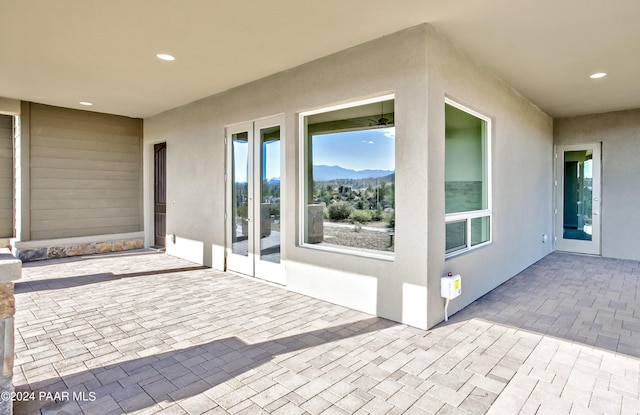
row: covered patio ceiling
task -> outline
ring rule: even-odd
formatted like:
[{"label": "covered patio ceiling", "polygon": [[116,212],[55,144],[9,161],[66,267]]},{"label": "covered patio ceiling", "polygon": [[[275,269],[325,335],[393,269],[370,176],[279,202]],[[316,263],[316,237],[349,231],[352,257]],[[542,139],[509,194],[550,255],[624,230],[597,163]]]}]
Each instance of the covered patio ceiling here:
[{"label": "covered patio ceiling", "polygon": [[[636,79],[640,65],[640,55],[635,53],[640,35],[640,3],[635,0],[597,1],[593,0],[539,1],[488,0],[404,0],[391,2],[378,0],[327,0],[315,2],[292,0],[191,0],[187,2],[175,0],[55,0],[0,0],[0,97],[26,100],[53,105],[138,117],[147,117],[417,24],[430,23],[549,114],[557,117],[640,108],[640,84]],[[169,53],[177,58],[172,62],[159,61],[156,53]],[[608,77],[595,80],[588,78],[594,72],[608,72]],[[80,100],[94,103],[91,107],[80,106]]]}]

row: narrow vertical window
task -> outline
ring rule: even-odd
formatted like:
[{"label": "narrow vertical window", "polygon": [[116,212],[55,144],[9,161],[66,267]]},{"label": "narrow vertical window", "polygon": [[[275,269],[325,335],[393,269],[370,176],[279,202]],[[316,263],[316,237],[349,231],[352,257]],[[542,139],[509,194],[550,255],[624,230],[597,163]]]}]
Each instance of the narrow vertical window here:
[{"label": "narrow vertical window", "polygon": [[445,209],[446,255],[450,256],[487,243],[491,242],[491,193],[490,170],[490,119],[449,100],[445,101]]},{"label": "narrow vertical window", "polygon": [[393,96],[385,96],[375,99],[301,114],[301,123],[303,170],[303,222],[301,239],[304,245],[329,250],[347,250],[366,255],[390,255],[394,252],[395,198],[395,115]]}]

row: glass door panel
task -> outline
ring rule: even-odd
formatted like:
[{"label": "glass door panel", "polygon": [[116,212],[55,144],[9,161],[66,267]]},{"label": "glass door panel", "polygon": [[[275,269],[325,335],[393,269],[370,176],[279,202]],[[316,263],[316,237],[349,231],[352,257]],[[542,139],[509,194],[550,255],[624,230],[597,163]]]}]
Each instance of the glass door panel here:
[{"label": "glass door panel", "polygon": [[252,222],[253,213],[252,208],[253,183],[250,179],[253,173],[252,153],[250,147],[253,140],[253,123],[246,123],[227,128],[227,146],[226,197],[227,201],[226,208],[226,269],[248,275],[254,275],[254,264],[251,247],[253,243]]},{"label": "glass door panel", "polygon": [[592,200],[593,186],[592,153],[589,149],[579,151],[564,151],[564,192],[563,215],[563,238],[568,239],[592,241],[593,237],[593,223]]},{"label": "glass door panel", "polygon": [[261,150],[261,180],[260,233],[260,259],[266,261],[274,263],[280,263],[280,182],[281,177],[280,152],[280,127],[276,126],[260,130]]},{"label": "glass door panel", "polygon": [[242,133],[232,134],[232,172],[231,177],[232,194],[231,198],[232,202],[231,228],[232,248],[232,253],[248,257],[249,251],[248,247],[249,239],[249,185],[248,181],[249,165],[248,153],[249,143],[247,131]]},{"label": "glass door panel", "polygon": [[601,200],[600,162],[601,158],[600,143],[590,145],[583,145],[561,146],[557,148],[556,177],[556,249],[565,251],[600,255],[600,208]]},{"label": "glass door panel", "polygon": [[255,277],[279,284],[286,284],[284,269],[282,262],[282,228],[284,224],[281,220],[282,183],[284,183],[282,159],[284,149],[282,145],[284,117],[277,116],[254,122],[255,142],[253,148],[255,164],[254,168],[255,174],[256,203],[254,209],[255,225],[256,242],[254,247],[255,257]]}]

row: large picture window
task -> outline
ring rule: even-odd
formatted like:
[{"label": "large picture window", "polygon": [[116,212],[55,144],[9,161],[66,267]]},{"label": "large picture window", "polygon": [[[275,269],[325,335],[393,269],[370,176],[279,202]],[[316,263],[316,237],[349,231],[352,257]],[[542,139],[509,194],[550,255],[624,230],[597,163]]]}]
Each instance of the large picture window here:
[{"label": "large picture window", "polygon": [[330,250],[347,250],[367,255],[392,257],[394,249],[395,201],[395,125],[394,97],[390,95],[379,98],[301,114],[301,128],[303,160],[303,219],[301,240],[304,245]]},{"label": "large picture window", "polygon": [[447,99],[445,105],[445,201],[446,255],[451,256],[491,242],[491,226],[490,133],[490,119]]}]

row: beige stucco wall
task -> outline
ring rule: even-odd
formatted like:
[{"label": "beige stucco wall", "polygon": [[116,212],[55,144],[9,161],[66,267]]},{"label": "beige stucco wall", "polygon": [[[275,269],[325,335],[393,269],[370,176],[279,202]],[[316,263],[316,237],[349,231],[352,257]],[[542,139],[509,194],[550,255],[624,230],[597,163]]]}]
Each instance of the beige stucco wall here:
[{"label": "beige stucco wall", "polygon": [[[288,288],[303,293],[420,327],[434,324],[442,319],[439,278],[444,270],[451,268],[465,274],[464,296],[452,304],[451,311],[469,302],[510,277],[550,251],[550,244],[541,244],[542,233],[551,233],[551,120],[492,74],[476,66],[427,25],[421,25],[347,50],[144,120],[145,228],[148,241],[152,232],[153,144],[167,141],[167,233],[176,235],[176,243],[168,243],[167,252],[218,268],[223,268],[225,194],[224,189],[225,157],[224,126],[278,114],[285,115],[285,170],[283,196],[283,253]],[[316,250],[298,246],[299,200],[299,159],[298,114],[303,111],[379,95],[395,92],[396,150],[396,202],[395,257],[393,261]],[[495,244],[444,263],[444,99],[445,93],[496,118],[495,171],[506,170],[495,178]]]},{"label": "beige stucco wall", "polygon": [[[426,189],[418,184],[426,182],[426,68],[425,27],[416,27],[339,53],[199,101],[145,120],[145,155],[156,142],[167,141],[167,234],[176,234],[176,244],[169,243],[166,252],[219,268],[223,266],[225,192],[224,187],[225,159],[224,126],[278,114],[285,114],[285,171],[283,190],[283,252],[282,257],[286,267],[287,286],[291,289],[393,319],[424,327],[426,323],[426,221],[425,215]],[[298,178],[299,155],[298,114],[303,111],[390,93],[396,94],[396,202],[404,214],[396,217],[396,253],[394,261],[366,258],[349,254],[325,252],[297,246],[299,185]],[[152,182],[152,164],[146,156],[146,218],[151,217],[152,208],[149,190]],[[146,231],[153,231],[153,225],[147,220]],[[412,299],[403,302],[403,291]]]},{"label": "beige stucco wall", "polygon": [[[449,272],[462,275],[462,295],[449,303],[449,314],[454,313],[552,251],[552,119],[487,69],[479,65],[464,51],[459,49],[436,30],[428,26],[428,122],[429,128],[428,151],[428,231],[428,322],[429,326],[441,321],[444,315],[444,301],[440,296],[440,277]],[[446,260],[445,256],[444,155],[445,96],[492,119],[492,166],[493,242],[489,245]],[[542,235],[549,235],[546,243],[542,242]]]},{"label": "beige stucco wall", "polygon": [[640,152],[640,109],[608,113],[556,119],[554,123],[554,139],[556,145],[602,143],[602,168],[601,247],[603,256],[636,260],[640,260],[637,237],[640,233],[640,222],[635,220],[640,202],[640,184],[636,177],[639,170],[638,156]]}]

